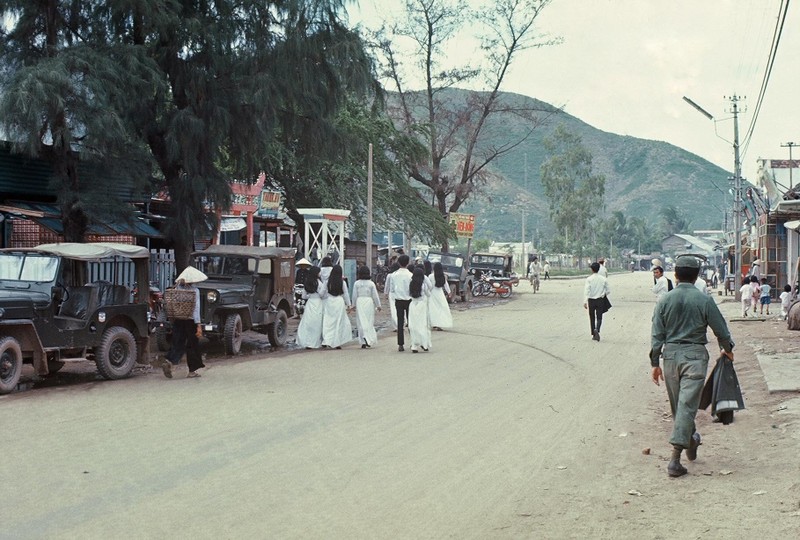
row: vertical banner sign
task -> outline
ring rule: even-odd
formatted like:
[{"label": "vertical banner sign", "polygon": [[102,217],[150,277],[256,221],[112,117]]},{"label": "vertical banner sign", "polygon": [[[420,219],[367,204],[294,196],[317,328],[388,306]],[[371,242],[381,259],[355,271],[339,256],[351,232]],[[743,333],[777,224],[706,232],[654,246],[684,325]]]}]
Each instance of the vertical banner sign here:
[{"label": "vertical banner sign", "polygon": [[462,238],[473,238],[475,221],[475,214],[453,213],[449,213],[449,220],[456,232],[457,237]]}]

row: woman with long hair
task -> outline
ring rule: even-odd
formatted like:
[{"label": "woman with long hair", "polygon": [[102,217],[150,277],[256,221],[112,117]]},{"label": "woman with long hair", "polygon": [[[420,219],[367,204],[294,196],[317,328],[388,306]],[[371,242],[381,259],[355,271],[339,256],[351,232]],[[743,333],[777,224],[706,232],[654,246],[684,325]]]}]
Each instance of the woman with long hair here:
[{"label": "woman with long hair", "polygon": [[413,353],[417,353],[419,348],[427,352],[431,345],[431,333],[428,318],[428,313],[427,300],[431,293],[430,286],[426,278],[423,266],[416,266],[413,273],[410,285],[410,293],[412,298],[409,309],[408,323],[411,343],[411,349]]},{"label": "woman with long hair", "polygon": [[320,267],[312,266],[307,273],[303,297],[306,301],[303,314],[297,330],[296,343],[300,346],[310,349],[321,348],[324,310],[324,301],[327,295],[327,291],[320,278]]},{"label": "woman with long hair", "polygon": [[452,317],[447,300],[450,293],[449,285],[441,263],[437,261],[433,266],[434,286],[428,302],[429,306],[429,312],[430,324],[432,328],[439,330],[452,327],[453,323]]},{"label": "woman with long hair", "polygon": [[374,326],[376,310],[381,311],[381,304],[376,287],[370,276],[370,269],[366,266],[362,266],[358,268],[357,277],[357,281],[355,282],[352,294],[352,305],[355,307],[358,338],[362,348],[369,348],[377,342],[377,334]]},{"label": "woman with long hair", "polygon": [[347,285],[343,279],[343,271],[341,266],[337,264],[332,267],[327,283],[327,297],[324,308],[322,340],[322,346],[340,349],[345,344],[352,340],[352,326],[347,312],[351,303]]}]

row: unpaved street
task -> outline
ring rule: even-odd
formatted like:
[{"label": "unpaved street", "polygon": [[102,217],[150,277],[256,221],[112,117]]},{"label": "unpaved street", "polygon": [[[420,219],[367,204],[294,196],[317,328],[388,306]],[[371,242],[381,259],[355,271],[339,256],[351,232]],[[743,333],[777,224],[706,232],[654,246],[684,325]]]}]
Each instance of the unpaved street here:
[{"label": "unpaved street", "polygon": [[[546,281],[536,296],[524,282],[507,303],[455,312],[455,330],[434,333],[434,348],[428,353],[397,352],[394,333],[383,333],[377,347],[363,351],[354,344],[340,351],[294,351],[216,360],[200,379],[165,379],[158,370],[119,382],[94,382],[32,390],[1,397],[3,458],[0,464],[3,522],[0,538],[618,538],[794,538],[800,528],[800,477],[797,458],[798,428],[796,405],[775,412],[796,395],[767,395],[753,352],[753,345],[783,324],[735,325],[736,363],[748,407],[731,426],[714,425],[703,411],[698,422],[704,441],[686,477],[670,480],[665,473],[670,423],[666,391],[649,381],[648,347],[653,300],[649,272],[611,275],[613,309],[606,316],[600,343],[592,342],[582,304],[582,280]],[[736,314],[735,304],[723,303],[723,314]]]}]

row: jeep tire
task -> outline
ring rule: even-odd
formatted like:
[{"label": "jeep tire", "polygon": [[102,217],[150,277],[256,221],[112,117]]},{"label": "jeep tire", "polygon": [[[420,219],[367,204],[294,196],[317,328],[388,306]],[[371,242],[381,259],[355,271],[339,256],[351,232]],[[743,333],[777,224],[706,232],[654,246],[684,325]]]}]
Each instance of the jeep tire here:
[{"label": "jeep tire", "polygon": [[15,390],[18,384],[20,377],[23,363],[20,345],[13,337],[0,338],[0,394],[6,394]]},{"label": "jeep tire", "polygon": [[100,344],[95,351],[95,363],[100,374],[105,378],[111,380],[124,378],[129,376],[136,362],[137,354],[137,345],[133,335],[125,327],[115,326],[105,330]]},{"label": "jeep tire", "polygon": [[281,309],[279,309],[275,317],[275,321],[267,326],[267,333],[270,344],[274,347],[281,347],[285,345],[287,340],[288,321],[288,317],[285,311]]},{"label": "jeep tire", "polygon": [[235,355],[239,353],[241,349],[243,332],[242,327],[242,321],[241,316],[237,313],[233,313],[228,315],[225,321],[223,338],[225,351],[226,355]]}]

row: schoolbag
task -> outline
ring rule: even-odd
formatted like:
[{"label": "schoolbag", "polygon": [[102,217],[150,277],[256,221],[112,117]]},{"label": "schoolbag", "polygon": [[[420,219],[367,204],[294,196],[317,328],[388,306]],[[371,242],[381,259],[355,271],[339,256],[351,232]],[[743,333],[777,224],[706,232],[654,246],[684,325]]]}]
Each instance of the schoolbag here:
[{"label": "schoolbag", "polygon": [[668,287],[668,291],[669,291],[673,290],[673,282],[668,278],[667,277]]}]

